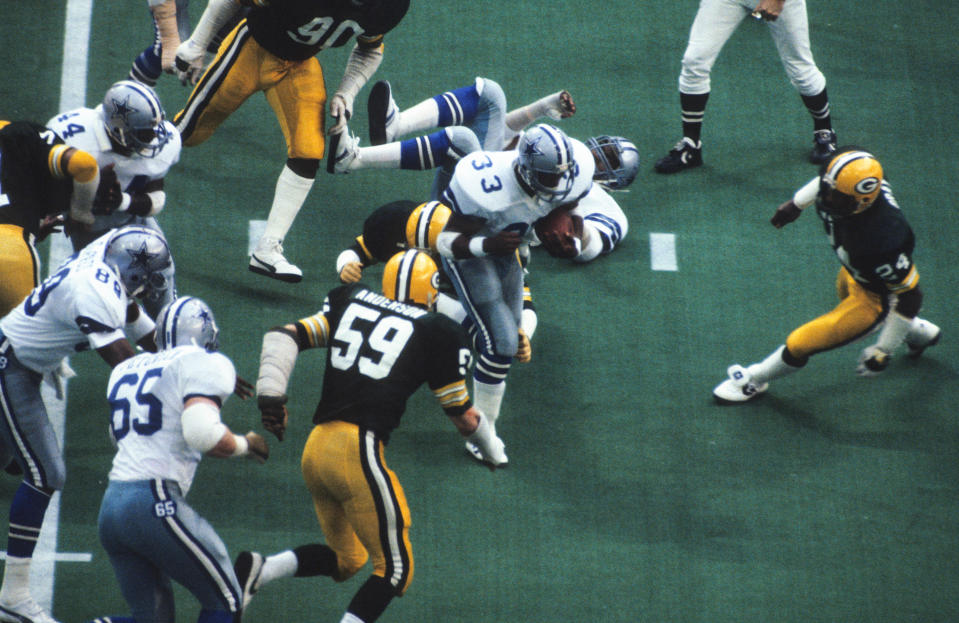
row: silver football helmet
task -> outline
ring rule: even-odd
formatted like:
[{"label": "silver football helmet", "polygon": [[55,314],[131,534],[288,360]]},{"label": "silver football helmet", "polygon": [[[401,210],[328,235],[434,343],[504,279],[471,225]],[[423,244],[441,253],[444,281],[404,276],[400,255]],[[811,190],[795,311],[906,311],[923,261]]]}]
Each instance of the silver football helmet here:
[{"label": "silver football helmet", "polygon": [[190,296],[178,298],[164,306],[158,315],[155,340],[159,349],[164,350],[184,345],[196,345],[210,352],[218,350],[218,337],[219,331],[211,308],[203,300]]},{"label": "silver football helmet", "polygon": [[605,135],[588,138],[586,144],[592,153],[597,163],[596,170],[593,179],[605,188],[613,190],[623,189],[633,182],[639,170],[639,159],[638,150],[634,143],[622,137]]},{"label": "silver football helmet", "polygon": [[573,156],[572,144],[564,132],[552,125],[540,124],[525,132],[521,137],[516,148],[518,153],[516,160],[516,167],[522,179],[536,194],[542,200],[553,203],[559,203],[570,193],[578,169]]},{"label": "silver football helmet", "polygon": [[106,245],[103,261],[112,268],[119,278],[129,297],[149,298],[158,297],[172,286],[173,276],[173,261],[167,242],[158,231],[139,226],[126,226],[115,231]]},{"label": "silver football helmet", "polygon": [[115,82],[106,93],[101,106],[101,115],[107,131],[111,138],[129,155],[136,154],[149,158],[154,157],[171,138],[165,126],[165,114],[158,97],[151,87],[129,80]]}]

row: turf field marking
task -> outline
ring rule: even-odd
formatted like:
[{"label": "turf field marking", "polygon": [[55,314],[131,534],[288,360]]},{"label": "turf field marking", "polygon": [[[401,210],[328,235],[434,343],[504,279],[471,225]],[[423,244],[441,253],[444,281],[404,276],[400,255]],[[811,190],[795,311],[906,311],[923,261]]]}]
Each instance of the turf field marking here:
[{"label": "turf field marking", "polygon": [[677,257],[676,252],[675,234],[667,233],[649,233],[650,245],[650,249],[651,269],[655,271],[678,271]]}]

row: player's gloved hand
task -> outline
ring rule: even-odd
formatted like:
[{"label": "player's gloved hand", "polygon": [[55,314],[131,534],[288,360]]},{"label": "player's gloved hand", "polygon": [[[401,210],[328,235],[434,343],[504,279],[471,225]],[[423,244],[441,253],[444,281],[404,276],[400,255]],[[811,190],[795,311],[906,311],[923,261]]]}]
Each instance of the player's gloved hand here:
[{"label": "player's gloved hand", "polygon": [[279,441],[283,440],[288,421],[288,414],[285,404],[287,400],[286,394],[278,396],[268,396],[260,395],[257,399],[258,407],[261,413],[261,422],[264,428],[275,435]]},{"label": "player's gloved hand", "polygon": [[891,359],[891,354],[878,347],[874,345],[864,348],[860,356],[857,368],[857,373],[861,376],[876,376],[886,369]]},{"label": "player's gloved hand", "polygon": [[346,284],[358,282],[362,277],[362,271],[363,265],[359,262],[352,261],[346,263],[341,270],[339,274],[339,277],[342,282]]},{"label": "player's gloved hand", "polygon": [[253,431],[249,431],[244,436],[248,443],[248,452],[247,456],[258,463],[263,464],[269,457],[269,448],[267,442],[263,436]]},{"label": "player's gloved hand", "polygon": [[551,256],[564,259],[569,259],[574,258],[580,254],[582,247],[581,240],[570,231],[565,232],[551,231],[547,231],[542,233],[542,246]]},{"label": "player's gloved hand", "polygon": [[531,359],[531,342],[523,329],[519,328],[518,332],[519,342],[517,351],[515,357],[518,362],[523,363],[528,363]]},{"label": "player's gloved hand", "polygon": [[187,39],[178,46],[176,52],[176,56],[174,60],[174,71],[181,83],[186,86],[191,86],[196,84],[202,75],[204,69],[205,49],[192,41],[192,39]]},{"label": "player's gloved hand", "polygon": [[237,396],[242,400],[246,400],[254,395],[254,388],[252,384],[237,375],[235,384],[234,393]]},{"label": "player's gloved hand", "polygon": [[791,198],[790,200],[780,205],[773,216],[770,221],[773,226],[777,228],[781,228],[785,225],[794,221],[803,213]]},{"label": "player's gloved hand", "polygon": [[509,255],[516,251],[522,241],[518,233],[514,231],[501,231],[494,236],[486,238],[483,244],[483,250],[490,255],[503,256]]},{"label": "player's gloved hand", "polygon": [[100,169],[100,177],[98,187],[93,202],[93,213],[97,215],[106,215],[110,214],[121,205],[123,198],[123,194],[118,181],[117,175],[114,169],[115,165],[112,163],[105,166]]},{"label": "player's gloved hand", "polygon": [[332,97],[329,102],[330,110],[330,115],[337,121],[328,131],[329,135],[337,134],[345,130],[346,126],[352,115],[353,103],[353,98],[343,93],[337,92]]}]

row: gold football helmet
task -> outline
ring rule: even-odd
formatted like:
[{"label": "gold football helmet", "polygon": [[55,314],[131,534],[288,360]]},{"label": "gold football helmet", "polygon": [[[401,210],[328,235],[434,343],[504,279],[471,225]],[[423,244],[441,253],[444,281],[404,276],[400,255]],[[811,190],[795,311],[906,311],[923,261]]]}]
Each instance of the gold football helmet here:
[{"label": "gold football helmet", "polygon": [[437,237],[445,226],[451,215],[451,210],[443,204],[437,201],[431,201],[417,206],[410,215],[406,224],[406,243],[409,248],[416,248],[434,250]]},{"label": "gold football helmet", "polygon": [[851,149],[839,153],[829,162],[820,178],[820,186],[817,205],[821,209],[832,216],[843,217],[860,213],[869,208],[879,195],[883,178],[883,169],[878,161],[871,153],[858,149]]},{"label": "gold football helmet", "polygon": [[425,307],[430,310],[434,309],[438,295],[439,275],[437,264],[428,253],[417,249],[410,249],[394,255],[385,265],[382,282],[383,292],[386,297],[396,301],[414,304]]}]

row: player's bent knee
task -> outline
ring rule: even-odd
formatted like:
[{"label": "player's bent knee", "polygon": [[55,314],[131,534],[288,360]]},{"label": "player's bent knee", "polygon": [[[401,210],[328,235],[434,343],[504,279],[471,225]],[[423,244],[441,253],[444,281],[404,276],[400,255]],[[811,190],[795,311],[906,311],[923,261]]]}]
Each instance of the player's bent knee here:
[{"label": "player's bent knee", "polygon": [[343,582],[354,576],[366,563],[368,559],[368,554],[363,554],[347,555],[337,552],[337,569],[332,578],[337,582]]}]

